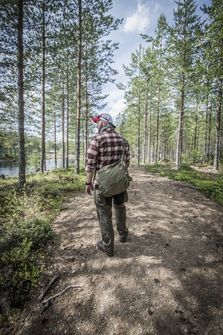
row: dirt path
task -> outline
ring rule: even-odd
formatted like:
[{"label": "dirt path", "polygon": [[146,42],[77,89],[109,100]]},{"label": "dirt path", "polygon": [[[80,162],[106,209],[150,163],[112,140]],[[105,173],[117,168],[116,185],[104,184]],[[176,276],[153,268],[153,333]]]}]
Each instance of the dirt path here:
[{"label": "dirt path", "polygon": [[143,169],[135,169],[132,174],[134,179],[129,194],[129,201],[127,205],[130,236],[128,243],[121,244],[116,236],[116,256],[110,259],[96,250],[95,243],[100,236],[93,200],[90,196],[79,194],[68,202],[54,224],[57,239],[56,246],[51,249],[48,268],[42,283],[42,290],[56,273],[60,276],[45,297],[51,296],[72,283],[81,285],[81,289],[70,289],[55,299],[45,311],[41,311],[35,296],[24,312],[23,320],[17,325],[16,335],[132,335],[179,335],[183,334],[216,335],[223,335],[223,255],[222,251],[223,243],[222,234],[223,208],[207,198],[194,188],[184,183],[171,181],[167,179],[145,173]]}]

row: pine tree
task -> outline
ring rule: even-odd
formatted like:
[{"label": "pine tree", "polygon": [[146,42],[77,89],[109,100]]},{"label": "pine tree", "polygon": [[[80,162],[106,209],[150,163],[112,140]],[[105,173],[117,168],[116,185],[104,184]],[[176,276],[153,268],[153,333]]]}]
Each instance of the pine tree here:
[{"label": "pine tree", "polygon": [[[76,129],[76,172],[79,173],[80,167],[80,154],[81,150],[80,139],[81,133],[85,139],[85,146],[86,148],[88,129],[87,120],[91,107],[97,106],[105,97],[101,96],[102,89],[102,85],[110,81],[116,72],[111,68],[112,59],[114,50],[117,48],[117,43],[113,43],[109,40],[106,40],[106,36],[113,30],[116,30],[121,21],[121,20],[114,18],[109,12],[112,7],[112,0],[90,1],[83,2],[80,0],[78,2],[78,33],[77,72],[77,106]],[[83,132],[84,118],[85,120],[85,137]],[[85,104],[85,116],[83,107]],[[91,91],[89,88],[91,82]]]},{"label": "pine tree", "polygon": [[177,104],[179,111],[178,125],[176,149],[176,167],[179,168],[182,162],[182,157],[184,145],[184,128],[185,110],[187,98],[187,89],[190,83],[194,53],[195,51],[194,47],[196,40],[196,33],[199,27],[199,17],[195,14],[196,8],[195,2],[192,0],[181,0],[176,2],[177,8],[174,12],[174,17],[175,23],[171,30],[172,61],[174,65],[174,74],[176,86],[179,92]]},{"label": "pine tree", "polygon": [[15,122],[18,122],[18,90],[17,85],[18,81],[17,72],[17,54],[18,32],[18,5],[8,0],[0,3],[0,41],[1,45],[0,50],[0,107],[0,127],[5,130],[9,130],[12,129]]},{"label": "pine tree", "polygon": [[25,154],[25,133],[24,128],[25,124],[24,115],[24,77],[23,73],[24,69],[24,54],[23,35],[24,17],[23,4],[23,0],[19,0],[18,3],[18,106],[19,134],[19,186],[22,187],[26,184],[26,174],[25,167],[26,169]]},{"label": "pine tree", "polygon": [[209,21],[207,28],[207,37],[211,61],[210,68],[211,66],[210,72],[211,71],[214,89],[214,93],[216,100],[217,104],[216,109],[216,122],[215,129],[216,127],[215,145],[214,162],[214,166],[218,171],[219,167],[221,150],[222,114],[222,96],[223,74],[223,28],[222,24],[223,16],[223,5],[222,1],[218,0],[212,0],[211,6],[204,6],[203,8],[204,12],[208,14]]}]

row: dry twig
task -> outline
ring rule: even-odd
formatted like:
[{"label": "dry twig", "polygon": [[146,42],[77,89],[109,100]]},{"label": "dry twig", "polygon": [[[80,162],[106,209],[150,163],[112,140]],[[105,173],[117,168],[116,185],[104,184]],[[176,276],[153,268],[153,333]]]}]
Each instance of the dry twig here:
[{"label": "dry twig", "polygon": [[47,299],[43,301],[42,302],[43,305],[46,305],[51,301],[57,297],[61,295],[67,291],[68,289],[73,288],[79,288],[82,286],[78,285],[70,285],[66,287],[60,292],[51,297],[50,297]]},{"label": "dry twig", "polygon": [[55,281],[59,278],[59,274],[58,274],[54,276],[45,289],[41,295],[39,296],[38,301],[41,302],[45,296],[46,294],[49,290]]}]

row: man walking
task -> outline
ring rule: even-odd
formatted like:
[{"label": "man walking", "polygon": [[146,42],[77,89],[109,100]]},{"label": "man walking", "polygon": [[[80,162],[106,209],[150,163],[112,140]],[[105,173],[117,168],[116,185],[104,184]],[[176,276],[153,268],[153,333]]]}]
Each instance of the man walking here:
[{"label": "man walking", "polygon": [[94,137],[89,145],[87,152],[86,163],[87,180],[86,183],[86,191],[89,195],[94,189],[94,199],[97,211],[102,238],[103,239],[97,242],[97,248],[108,256],[114,256],[114,232],[112,224],[112,203],[113,201],[115,212],[115,216],[117,228],[120,237],[120,241],[123,243],[127,241],[128,231],[126,224],[126,209],[124,203],[128,201],[128,195],[126,191],[111,197],[106,197],[102,195],[97,187],[97,184],[93,185],[95,173],[103,167],[116,162],[121,159],[122,154],[124,153],[125,164],[129,167],[130,157],[129,144],[122,136],[115,131],[115,127],[111,115],[107,113],[102,113],[102,114],[92,118],[91,121],[97,124],[98,134]]}]

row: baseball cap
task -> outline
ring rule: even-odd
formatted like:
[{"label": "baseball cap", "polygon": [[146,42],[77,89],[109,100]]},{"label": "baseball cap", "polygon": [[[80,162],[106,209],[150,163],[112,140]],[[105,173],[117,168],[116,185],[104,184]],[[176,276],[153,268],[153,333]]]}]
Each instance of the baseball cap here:
[{"label": "baseball cap", "polygon": [[102,114],[91,117],[91,121],[95,123],[100,122],[98,121],[103,120],[109,122],[112,126],[116,127],[114,125],[112,116],[108,113],[102,113]]}]

